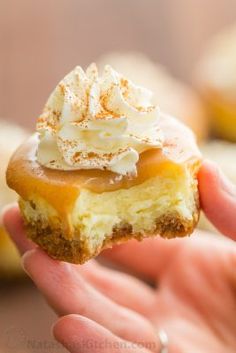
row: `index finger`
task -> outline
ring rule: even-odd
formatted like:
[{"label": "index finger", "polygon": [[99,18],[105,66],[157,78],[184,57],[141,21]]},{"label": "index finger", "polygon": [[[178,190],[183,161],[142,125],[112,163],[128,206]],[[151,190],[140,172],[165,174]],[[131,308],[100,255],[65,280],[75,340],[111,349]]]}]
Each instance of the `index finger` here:
[{"label": "index finger", "polygon": [[10,205],[3,211],[2,218],[3,223],[8,233],[13,241],[16,245],[20,253],[23,254],[28,250],[33,249],[36,245],[26,237],[26,233],[24,227],[23,220],[18,206],[14,204],[15,205]]}]

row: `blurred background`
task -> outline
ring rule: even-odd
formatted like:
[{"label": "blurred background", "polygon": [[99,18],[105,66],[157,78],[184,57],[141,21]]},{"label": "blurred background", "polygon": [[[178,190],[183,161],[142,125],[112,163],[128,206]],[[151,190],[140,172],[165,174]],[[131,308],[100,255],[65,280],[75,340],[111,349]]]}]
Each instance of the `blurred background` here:
[{"label": "blurred background", "polygon": [[[0,193],[0,208],[17,197],[6,188],[4,177],[5,170],[10,154],[33,128],[49,94],[61,78],[78,64],[84,67],[95,61],[101,66],[105,63],[109,63],[136,82],[153,90],[155,100],[162,109],[175,115],[189,125],[195,132],[204,155],[217,161],[232,180],[236,182],[236,144],[236,0],[89,0],[51,0],[43,1],[21,0],[0,0]],[[9,242],[4,230],[0,227],[0,352],[65,352],[51,337],[50,328],[55,316],[44,302],[42,297],[21,272],[17,253]],[[200,226],[215,231],[203,217]]]}]

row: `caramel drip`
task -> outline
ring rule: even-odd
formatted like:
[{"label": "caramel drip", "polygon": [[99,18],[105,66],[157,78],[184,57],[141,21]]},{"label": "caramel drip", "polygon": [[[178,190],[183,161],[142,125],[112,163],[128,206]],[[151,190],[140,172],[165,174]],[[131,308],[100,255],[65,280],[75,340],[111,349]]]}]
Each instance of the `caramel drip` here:
[{"label": "caramel drip", "polygon": [[[173,166],[176,171],[188,165],[193,168],[200,160],[200,155],[191,133],[184,127],[171,118],[165,116],[160,121],[160,126],[165,135],[165,144],[163,149],[152,149],[141,154],[137,167],[137,176],[132,177],[121,176],[110,171],[96,170],[83,170],[69,171],[55,170],[44,167],[38,163],[36,155],[39,138],[37,134],[34,135],[19,148],[12,157],[7,170],[7,180],[9,187],[15,190],[23,199],[30,200],[34,195],[39,196],[47,201],[65,220],[71,212],[81,189],[86,188],[98,193],[109,191],[113,191],[122,188],[128,188],[141,183],[147,179],[161,174],[164,169],[168,166]],[[67,220],[68,225],[70,220]]]}]

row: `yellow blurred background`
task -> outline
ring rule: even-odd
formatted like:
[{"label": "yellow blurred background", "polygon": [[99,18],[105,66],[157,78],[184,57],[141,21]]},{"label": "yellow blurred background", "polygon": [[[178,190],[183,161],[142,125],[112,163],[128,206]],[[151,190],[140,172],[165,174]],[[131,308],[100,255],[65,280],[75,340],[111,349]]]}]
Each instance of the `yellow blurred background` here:
[{"label": "yellow blurred background", "polygon": [[[40,113],[48,96],[59,80],[76,65],[86,66],[95,60],[101,64],[108,60],[116,67],[121,69],[134,80],[137,74],[137,83],[143,83],[154,91],[157,102],[166,109],[187,123],[195,130],[204,152],[220,164],[232,180],[236,181],[236,172],[230,163],[236,156],[236,145],[228,142],[205,142],[207,136],[212,136],[211,123],[214,112],[226,126],[230,114],[229,130],[236,126],[236,95],[233,103],[224,97],[224,105],[213,109],[205,92],[209,88],[205,82],[204,88],[198,81],[199,63],[207,49],[212,37],[225,28],[236,22],[236,0],[69,0],[50,0],[44,1],[22,0],[0,0],[0,117],[8,123],[15,123],[29,130],[34,128],[37,117]],[[51,337],[50,328],[55,316],[34,287],[19,271],[18,259],[11,248],[5,248],[5,238],[0,233],[0,353],[65,352]],[[4,171],[9,157],[15,147],[11,138],[9,129],[0,125],[0,156],[4,163],[0,161],[0,208],[16,196],[3,197],[7,191],[4,182]],[[7,259],[11,261],[6,270],[1,267],[2,254],[10,253]],[[27,135],[27,131],[15,132],[22,139]],[[236,83],[236,61],[231,71]],[[218,137],[231,140],[226,132],[220,136],[218,131]],[[202,220],[203,227],[210,227]],[[229,106],[230,113],[224,113]],[[218,94],[217,103],[222,98]]]}]

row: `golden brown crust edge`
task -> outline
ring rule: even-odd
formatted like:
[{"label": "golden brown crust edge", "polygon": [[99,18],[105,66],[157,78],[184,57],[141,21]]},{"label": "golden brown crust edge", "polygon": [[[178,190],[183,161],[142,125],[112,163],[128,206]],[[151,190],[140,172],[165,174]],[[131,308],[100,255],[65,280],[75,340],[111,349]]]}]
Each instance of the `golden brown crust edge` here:
[{"label": "golden brown crust edge", "polygon": [[199,213],[200,213],[198,197],[196,197],[196,208],[193,214],[193,218],[191,221],[184,219],[177,213],[173,214],[164,215],[156,220],[156,226],[154,231],[142,233],[133,233],[132,226],[127,224],[113,230],[113,233],[103,241],[102,245],[92,251],[90,250],[86,241],[79,240],[79,235],[75,229],[74,237],[77,240],[69,240],[64,238],[62,229],[58,227],[54,227],[41,221],[33,222],[29,222],[24,216],[24,211],[20,201],[19,202],[26,228],[27,236],[42,248],[48,255],[57,260],[78,264],[82,264],[92,258],[98,255],[101,251],[114,245],[123,243],[131,239],[141,240],[148,237],[152,237],[159,235],[164,238],[168,238],[183,237],[192,233],[199,219]]}]

